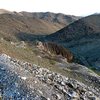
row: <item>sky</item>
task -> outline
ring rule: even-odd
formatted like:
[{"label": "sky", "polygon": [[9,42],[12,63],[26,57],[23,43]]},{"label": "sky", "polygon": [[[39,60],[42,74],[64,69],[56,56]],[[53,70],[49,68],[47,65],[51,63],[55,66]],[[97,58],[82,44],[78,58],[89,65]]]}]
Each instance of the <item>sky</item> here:
[{"label": "sky", "polygon": [[36,12],[47,12],[62,13],[72,15],[81,16],[85,16],[95,13],[100,13],[100,0],[0,0],[0,9],[7,9],[7,10],[20,12],[21,11]]}]

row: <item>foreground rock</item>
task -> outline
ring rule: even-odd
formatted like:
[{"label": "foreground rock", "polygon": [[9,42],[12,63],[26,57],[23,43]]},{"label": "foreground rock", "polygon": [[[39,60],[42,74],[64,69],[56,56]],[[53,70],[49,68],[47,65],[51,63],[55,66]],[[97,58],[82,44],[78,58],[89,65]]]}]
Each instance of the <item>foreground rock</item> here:
[{"label": "foreground rock", "polygon": [[10,100],[8,99],[15,100],[99,100],[100,96],[100,92],[98,88],[98,90],[88,86],[76,80],[63,76],[58,73],[52,72],[47,69],[41,67],[34,64],[32,64],[25,62],[17,60],[8,56],[4,54],[1,54],[0,57],[0,96],[5,100]]}]

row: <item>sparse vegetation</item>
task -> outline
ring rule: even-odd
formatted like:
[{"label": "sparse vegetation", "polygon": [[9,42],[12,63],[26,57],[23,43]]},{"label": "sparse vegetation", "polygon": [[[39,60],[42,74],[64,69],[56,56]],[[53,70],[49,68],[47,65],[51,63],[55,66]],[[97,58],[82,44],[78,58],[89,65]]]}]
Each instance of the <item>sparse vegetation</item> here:
[{"label": "sparse vegetation", "polygon": [[49,61],[51,65],[55,65],[56,62],[53,60],[49,60]]},{"label": "sparse vegetation", "polygon": [[0,97],[0,100],[2,100],[2,97]]}]

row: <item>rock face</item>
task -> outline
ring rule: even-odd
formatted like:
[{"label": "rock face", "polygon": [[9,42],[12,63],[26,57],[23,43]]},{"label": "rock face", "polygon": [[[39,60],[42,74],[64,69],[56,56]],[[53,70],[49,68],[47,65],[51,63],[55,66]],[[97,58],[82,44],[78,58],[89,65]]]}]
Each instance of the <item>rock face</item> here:
[{"label": "rock face", "polygon": [[66,58],[67,63],[68,62],[72,62],[73,58],[73,55],[68,49],[64,48],[64,47],[52,42],[39,42],[38,41],[37,46],[42,52],[47,53],[50,55],[56,55],[60,57],[61,56],[65,58]]},{"label": "rock face", "polygon": [[100,96],[100,91],[98,91],[76,80],[63,76],[58,73],[52,72],[47,69],[41,67],[34,64],[29,64],[31,63],[21,61],[10,57],[5,54],[1,54],[0,57],[0,97],[6,100],[12,99],[13,100],[99,100]]}]

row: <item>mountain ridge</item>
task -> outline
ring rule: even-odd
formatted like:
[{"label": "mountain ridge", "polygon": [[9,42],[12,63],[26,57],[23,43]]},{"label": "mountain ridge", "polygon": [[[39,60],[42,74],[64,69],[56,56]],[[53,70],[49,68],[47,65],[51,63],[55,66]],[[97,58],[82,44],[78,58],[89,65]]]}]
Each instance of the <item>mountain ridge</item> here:
[{"label": "mountain ridge", "polygon": [[18,12],[20,13],[24,16],[33,17],[40,19],[41,19],[52,22],[57,22],[64,25],[68,25],[71,21],[71,23],[74,22],[74,21],[79,19],[80,18],[82,17],[71,15],[67,15],[60,13],[44,12],[38,12],[40,13],[35,12],[31,13],[23,11],[22,12]]}]

